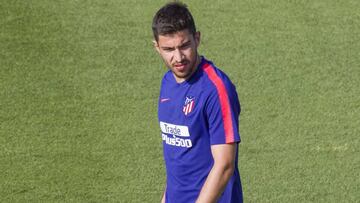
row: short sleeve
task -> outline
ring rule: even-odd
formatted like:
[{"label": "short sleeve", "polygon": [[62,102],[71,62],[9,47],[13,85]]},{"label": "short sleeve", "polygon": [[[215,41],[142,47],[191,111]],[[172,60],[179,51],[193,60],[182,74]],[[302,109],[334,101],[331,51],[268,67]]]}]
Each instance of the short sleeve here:
[{"label": "short sleeve", "polygon": [[238,131],[239,125],[240,104],[238,98],[235,88],[231,83],[227,86],[221,81],[218,82],[221,84],[215,84],[216,88],[211,91],[207,99],[207,103],[205,109],[209,127],[210,141],[212,145],[217,144],[224,144],[229,143],[240,142],[240,135]]}]

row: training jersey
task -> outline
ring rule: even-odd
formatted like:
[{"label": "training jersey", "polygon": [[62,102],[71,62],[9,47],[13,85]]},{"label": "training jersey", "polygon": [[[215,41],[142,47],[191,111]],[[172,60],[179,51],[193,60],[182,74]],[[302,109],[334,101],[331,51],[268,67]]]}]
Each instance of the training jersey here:
[{"label": "training jersey", "polygon": [[[173,74],[170,70],[165,74],[162,80],[158,108],[158,116],[163,144],[163,151],[166,168],[166,188],[165,193],[166,199],[166,203],[190,203],[195,202],[206,179],[212,167],[214,162],[211,151],[211,145],[240,142],[240,136],[238,130],[238,119],[240,112],[240,106],[237,94],[234,86],[227,76],[212,63],[203,57],[201,57],[201,62],[198,66],[197,69],[189,79],[181,83],[177,83]],[[235,170],[218,202],[223,203],[235,203],[242,202],[242,191],[238,166],[238,154],[236,151],[236,157]]]}]

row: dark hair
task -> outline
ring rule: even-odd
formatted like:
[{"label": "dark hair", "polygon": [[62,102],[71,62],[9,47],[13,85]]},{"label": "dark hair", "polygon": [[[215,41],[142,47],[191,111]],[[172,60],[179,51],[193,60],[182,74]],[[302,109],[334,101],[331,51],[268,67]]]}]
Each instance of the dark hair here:
[{"label": "dark hair", "polygon": [[152,27],[154,38],[158,41],[159,35],[163,35],[170,34],[183,30],[188,29],[191,34],[195,34],[196,30],[195,24],[192,16],[186,5],[180,2],[172,2],[167,4],[161,8],[159,10],[155,15],[153,19]]}]

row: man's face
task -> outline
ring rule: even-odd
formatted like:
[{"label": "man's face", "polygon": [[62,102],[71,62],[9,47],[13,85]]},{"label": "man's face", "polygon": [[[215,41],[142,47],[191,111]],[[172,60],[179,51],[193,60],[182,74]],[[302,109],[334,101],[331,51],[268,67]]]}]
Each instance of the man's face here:
[{"label": "man's face", "polygon": [[187,29],[171,34],[163,35],[159,35],[158,41],[153,41],[156,49],[164,61],[166,65],[173,73],[177,82],[182,82],[189,78],[195,71],[197,66],[200,61],[197,51],[199,45],[200,39],[200,33],[196,32],[193,36]]}]

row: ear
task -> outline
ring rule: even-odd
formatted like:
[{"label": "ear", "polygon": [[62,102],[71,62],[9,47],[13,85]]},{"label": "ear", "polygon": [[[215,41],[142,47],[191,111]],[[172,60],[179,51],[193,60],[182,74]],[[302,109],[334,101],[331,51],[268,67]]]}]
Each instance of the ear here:
[{"label": "ear", "polygon": [[155,40],[153,40],[153,43],[154,47],[159,54],[160,52],[159,45],[157,41]]},{"label": "ear", "polygon": [[194,36],[195,38],[196,47],[198,47],[200,44],[201,33],[198,31],[197,31]]}]

